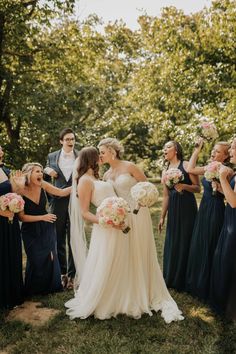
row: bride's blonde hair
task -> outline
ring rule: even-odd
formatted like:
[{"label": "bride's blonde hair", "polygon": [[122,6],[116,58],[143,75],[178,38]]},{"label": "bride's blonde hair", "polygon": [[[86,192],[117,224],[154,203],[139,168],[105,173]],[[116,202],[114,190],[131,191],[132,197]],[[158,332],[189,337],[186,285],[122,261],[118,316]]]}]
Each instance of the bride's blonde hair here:
[{"label": "bride's blonde hair", "polygon": [[105,138],[100,141],[98,145],[98,148],[102,146],[106,146],[110,152],[116,153],[116,157],[119,159],[121,159],[123,155],[124,151],[124,149],[121,143],[115,138]]}]

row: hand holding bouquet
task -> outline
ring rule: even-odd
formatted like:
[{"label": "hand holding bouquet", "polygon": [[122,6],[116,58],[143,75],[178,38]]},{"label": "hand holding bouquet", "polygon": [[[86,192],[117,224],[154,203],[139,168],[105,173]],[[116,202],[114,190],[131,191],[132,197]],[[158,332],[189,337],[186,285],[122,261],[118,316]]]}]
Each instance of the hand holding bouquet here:
[{"label": "hand holding bouquet", "polygon": [[131,194],[132,198],[137,202],[138,207],[133,210],[133,213],[136,214],[138,213],[140,207],[149,207],[153,205],[158,199],[159,194],[157,188],[152,183],[148,182],[139,182],[131,188]]},{"label": "hand holding bouquet", "polygon": [[103,200],[103,201],[97,209],[97,211],[99,219],[99,225],[103,226],[104,227],[111,227],[120,228],[123,232],[124,233],[128,233],[130,229],[129,227],[125,225],[125,220],[130,209],[128,204],[123,198],[115,197],[109,197]]},{"label": "hand holding bouquet", "polygon": [[[212,182],[219,182],[219,171],[222,164],[220,162],[214,161],[210,163],[205,167],[205,171],[204,176],[207,181]],[[216,187],[214,183],[213,190],[213,195],[217,194],[216,193]]]},{"label": "hand holding bouquet", "polygon": [[[177,168],[170,168],[164,172],[162,179],[162,183],[164,183],[169,189],[173,188],[176,184],[180,183],[184,178],[183,174],[181,170]],[[182,193],[181,191],[180,193]]]},{"label": "hand holding bouquet", "polygon": [[197,127],[197,131],[198,135],[204,139],[208,140],[215,139],[219,136],[218,135],[217,129],[214,123],[207,118],[205,117],[204,117],[200,119],[200,122]]},{"label": "hand holding bouquet", "polygon": [[[2,211],[8,210],[14,213],[17,213],[23,210],[24,209],[24,205],[25,203],[22,197],[19,195],[15,193],[8,193],[6,194],[1,196],[0,199],[0,207]],[[12,222],[13,218],[9,218],[9,221]]]}]

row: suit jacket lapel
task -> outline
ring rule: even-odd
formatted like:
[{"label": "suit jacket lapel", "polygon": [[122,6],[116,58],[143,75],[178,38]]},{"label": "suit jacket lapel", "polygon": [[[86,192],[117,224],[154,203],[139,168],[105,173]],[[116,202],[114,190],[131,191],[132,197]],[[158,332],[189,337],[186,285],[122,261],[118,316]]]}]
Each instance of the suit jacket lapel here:
[{"label": "suit jacket lapel", "polygon": [[58,169],[60,172],[66,183],[67,183],[66,179],[61,169],[60,170],[59,161],[60,155],[62,150],[59,150],[56,156],[56,164],[58,168]]}]

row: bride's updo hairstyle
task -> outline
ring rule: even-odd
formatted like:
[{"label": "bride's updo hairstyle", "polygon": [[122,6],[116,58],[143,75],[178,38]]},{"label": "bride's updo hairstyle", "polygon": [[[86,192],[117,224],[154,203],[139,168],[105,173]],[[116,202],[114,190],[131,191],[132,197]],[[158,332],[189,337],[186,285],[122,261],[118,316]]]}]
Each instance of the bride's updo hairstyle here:
[{"label": "bride's updo hairstyle", "polygon": [[81,176],[82,177],[90,168],[94,171],[94,175],[98,180],[99,176],[99,172],[98,174],[99,169],[99,165],[98,163],[99,159],[99,155],[97,149],[94,147],[85,147],[80,150],[79,155],[77,159],[77,175],[76,177],[78,182]]},{"label": "bride's updo hairstyle", "polygon": [[107,147],[110,152],[115,155],[114,157],[118,158],[116,159],[121,159],[123,155],[124,151],[124,149],[121,143],[115,138],[105,138],[100,141],[98,145],[98,148],[102,146],[103,146]]}]

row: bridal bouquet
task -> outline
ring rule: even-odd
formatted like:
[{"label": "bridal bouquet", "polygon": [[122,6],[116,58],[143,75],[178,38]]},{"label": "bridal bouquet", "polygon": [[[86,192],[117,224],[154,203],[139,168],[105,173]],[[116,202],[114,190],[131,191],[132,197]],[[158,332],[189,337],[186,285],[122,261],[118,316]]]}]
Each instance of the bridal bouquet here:
[{"label": "bridal bouquet", "polygon": [[197,131],[199,136],[207,140],[215,139],[219,136],[218,135],[217,129],[214,123],[207,118],[205,117],[204,117],[200,119],[200,122],[197,127]]},{"label": "bridal bouquet", "polygon": [[[12,212],[17,213],[23,210],[24,209],[24,205],[25,203],[22,197],[19,195],[15,193],[8,193],[6,194],[1,196],[0,199],[0,209],[4,211],[7,210],[11,211]],[[13,218],[9,218],[9,221],[12,222]]]},{"label": "bridal bouquet", "polygon": [[165,171],[162,179],[162,183],[164,183],[167,187],[171,189],[172,188],[177,184],[181,182],[184,178],[183,174],[181,170],[177,168],[169,168],[169,169]]},{"label": "bridal bouquet", "polygon": [[99,225],[103,226],[104,227],[112,227],[116,226],[118,227],[122,227],[123,234],[124,233],[128,233],[130,229],[129,227],[125,225],[125,221],[128,213],[130,210],[128,203],[122,198],[118,197],[109,197],[103,200],[103,201],[97,209],[97,211],[99,219]]},{"label": "bridal bouquet", "polygon": [[149,207],[153,205],[158,199],[159,194],[157,189],[156,188],[153,183],[147,182],[139,182],[131,188],[131,195],[132,197],[136,202],[138,206],[133,211],[134,215],[138,213],[140,207]]},{"label": "bridal bouquet", "polygon": [[[212,182],[219,182],[219,171],[221,164],[220,162],[214,161],[210,163],[205,167],[205,171],[204,176],[207,181]],[[216,190],[217,189],[213,188],[213,195],[216,194]]]}]

